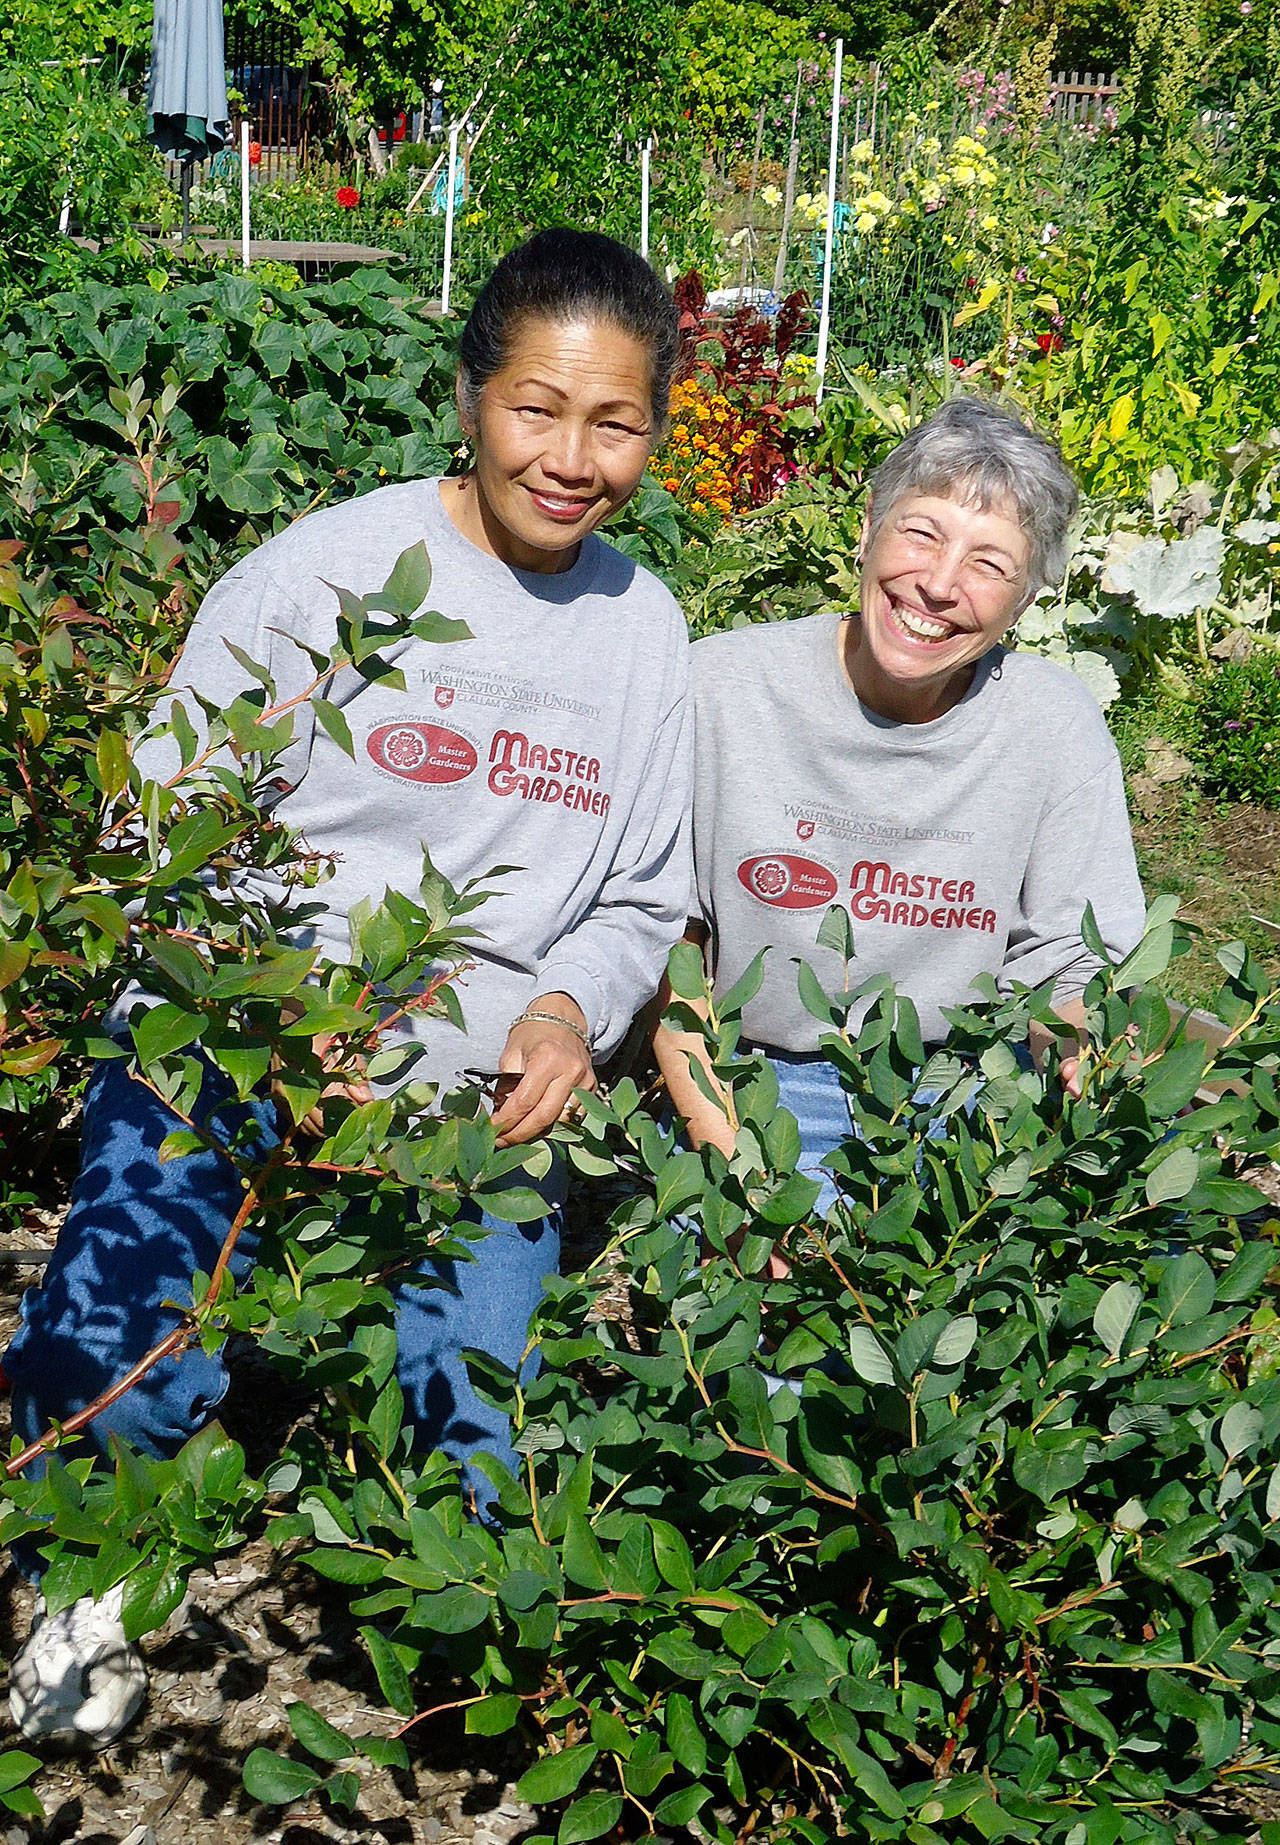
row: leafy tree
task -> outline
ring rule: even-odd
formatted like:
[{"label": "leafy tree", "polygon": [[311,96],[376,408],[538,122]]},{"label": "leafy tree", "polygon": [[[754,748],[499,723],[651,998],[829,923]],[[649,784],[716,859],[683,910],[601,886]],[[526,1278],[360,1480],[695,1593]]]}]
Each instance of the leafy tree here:
[{"label": "leafy tree", "polygon": [[103,57],[117,58],[140,69],[149,49],[152,24],[152,0],[65,0],[9,0],[0,18],[0,60],[19,58],[41,60],[52,57],[67,59]]}]

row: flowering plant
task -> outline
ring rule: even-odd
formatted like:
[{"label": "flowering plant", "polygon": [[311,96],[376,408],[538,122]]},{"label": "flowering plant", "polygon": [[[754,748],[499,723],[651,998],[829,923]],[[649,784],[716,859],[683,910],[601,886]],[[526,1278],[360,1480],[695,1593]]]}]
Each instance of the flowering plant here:
[{"label": "flowering plant", "polygon": [[[788,363],[809,304],[802,290],[786,298],[771,324],[752,307],[742,307],[722,330],[707,338],[702,328],[706,294],[697,272],[690,272],[675,285],[686,343],[686,375],[672,394],[674,425],[664,456],[664,485],[710,517],[769,502],[800,471],[791,435],[784,426],[787,413],[815,402],[798,386],[796,369]],[[717,357],[698,357],[703,342],[720,348]]]},{"label": "flowering plant", "polygon": [[248,149],[248,160],[251,167],[260,165],[262,157],[262,144],[257,141],[250,141]]},{"label": "flowering plant", "polygon": [[338,188],[335,195],[336,203],[344,209],[353,209],[360,204],[360,193],[353,187],[344,185]]}]

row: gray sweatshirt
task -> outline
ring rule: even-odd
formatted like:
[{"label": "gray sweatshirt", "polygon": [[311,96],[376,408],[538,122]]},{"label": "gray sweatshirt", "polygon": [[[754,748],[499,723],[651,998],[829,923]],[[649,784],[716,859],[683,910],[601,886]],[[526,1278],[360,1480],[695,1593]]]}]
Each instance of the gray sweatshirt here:
[{"label": "gray sweatshirt", "polygon": [[698,734],[694,829],[698,903],[711,932],[717,988],[732,984],[763,945],[770,944],[763,987],[744,1015],[746,1033],[763,1045],[796,1052],[815,1050],[822,1028],[798,1000],[795,958],[807,961],[829,992],[844,988],[844,966],[836,953],[815,943],[829,905],[847,905],[855,944],[850,986],[887,973],[916,1004],[926,1043],[946,1038],[942,1006],[968,1003],[977,973],[1036,985],[1052,977],[1058,1002],[1079,995],[1097,965],[1080,938],[1081,916],[1090,900],[1110,952],[1126,952],[1142,932],[1144,905],[1136,870],[1118,756],[1100,710],[1078,677],[1038,658],[996,647],[979,663],[966,698],[935,722],[912,726],[883,719],[862,705],[841,669],[839,614],[827,613],[710,636],[692,649]]},{"label": "gray sweatshirt", "polygon": [[[476,548],[456,531],[444,509],[437,480],[394,485],[296,522],[234,567],[205,598],[170,681],[180,698],[187,687],[224,706],[252,683],[223,643],[230,640],[271,671],[282,700],[310,684],[315,668],[288,635],[327,651],[335,640],[333,583],[363,595],[381,587],[403,549],[425,539],[434,574],[426,606],[466,621],[475,638],[436,646],[411,637],[385,651],[404,675],[405,690],[388,690],[345,671],[326,693],[344,711],[356,746],[353,763],[302,705],[282,770],[290,789],[274,810],[318,854],[333,854],[335,875],[303,900],[322,900],[326,914],[298,940],[339,961],[347,959],[350,906],[393,889],[413,895],[421,878],[423,849],[456,886],[501,865],[522,867],[498,881],[499,894],[470,918],[484,933],[472,952],[478,965],[458,983],[467,1036],[436,1018],[414,1024],[426,1050],[413,1076],[447,1083],[460,1069],[494,1072],[512,1020],[543,994],[566,991],[584,1011],[597,1055],[608,1055],[653,991],[687,914],[691,737],[687,632],[678,604],[655,578],[594,535],[586,539],[574,567],[556,576],[519,572]],[[143,775],[167,780],[180,766],[173,739],[152,737],[136,753]],[[198,707],[184,700],[193,724],[204,730]]]}]

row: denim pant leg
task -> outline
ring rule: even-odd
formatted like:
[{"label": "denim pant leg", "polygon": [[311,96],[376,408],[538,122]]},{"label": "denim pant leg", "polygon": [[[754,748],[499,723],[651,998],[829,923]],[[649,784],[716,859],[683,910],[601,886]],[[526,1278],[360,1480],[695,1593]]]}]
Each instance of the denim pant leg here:
[{"label": "denim pant leg", "polygon": [[[89,1404],[179,1323],[182,1315],[165,1301],[190,1305],[193,1272],[210,1273],[243,1197],[242,1183],[230,1160],[210,1149],[161,1163],[158,1149],[167,1135],[184,1124],[121,1060],[99,1064],[90,1081],[84,1112],[81,1167],[69,1211],[40,1288],[26,1292],[19,1330],[2,1363],[12,1385],[14,1428],[28,1441]],[[82,1438],[105,1457],[112,1431],[152,1457],[170,1456],[208,1419],[227,1390],[223,1358],[195,1348],[161,1362],[89,1424]],[[209,1070],[196,1113],[224,1136],[250,1116],[258,1122],[264,1150],[276,1140],[271,1103],[235,1104],[228,1083]],[[233,1271],[241,1274],[253,1259],[254,1241],[246,1231],[233,1259]]]},{"label": "denim pant leg", "polygon": [[547,1178],[535,1184],[548,1203],[547,1216],[518,1226],[472,1209],[468,1214],[489,1233],[474,1243],[472,1261],[442,1260],[424,1263],[417,1272],[434,1285],[424,1287],[406,1283],[397,1291],[398,1376],[405,1398],[406,1420],[414,1426],[417,1448],[441,1448],[462,1464],[465,1480],[483,1506],[493,1499],[492,1484],[469,1465],[479,1451],[491,1453],[513,1471],[518,1471],[507,1417],[477,1396],[461,1353],[472,1348],[492,1356],[528,1382],[538,1373],[537,1351],[524,1358],[530,1320],[542,1297],[545,1278],[558,1270],[566,1174],[562,1161],[555,1161]]},{"label": "denim pant leg", "polygon": [[837,1200],[837,1188],[830,1174],[819,1164],[836,1146],[850,1137],[852,1131],[848,1101],[834,1065],[826,1058],[773,1051],[767,1054],[779,1081],[779,1103],[796,1117],[802,1146],[797,1170],[820,1182],[821,1190],[812,1210],[824,1215]]},{"label": "denim pant leg", "polygon": [[[130,1077],[123,1061],[98,1066],[85,1101],[81,1169],[68,1215],[40,1289],[26,1293],[20,1330],[2,1362],[12,1384],[14,1428],[29,1441],[94,1400],[181,1321],[166,1301],[189,1305],[193,1272],[210,1273],[244,1193],[231,1162],[211,1149],[161,1163],[159,1146],[182,1122],[146,1085]],[[475,1244],[475,1261],[424,1263],[421,1273],[438,1285],[402,1284],[397,1293],[398,1373],[419,1448],[442,1448],[465,1465],[482,1448],[514,1465],[506,1417],[477,1398],[460,1354],[467,1346],[482,1349],[516,1369],[545,1277],[557,1269],[565,1169],[558,1163],[539,1186],[548,1200],[548,1217],[518,1227],[472,1211],[490,1234]],[[112,1431],[152,1458],[170,1456],[208,1421],[228,1389],[224,1358],[192,1346],[177,1358],[163,1360],[89,1424],[82,1438],[105,1457]],[[235,1105],[223,1080],[210,1069],[197,1112],[229,1133],[249,1115],[257,1121],[263,1152],[275,1144],[274,1109],[268,1098]],[[246,1230],[233,1257],[233,1274],[243,1274],[256,1254],[256,1240]],[[522,1368],[525,1379],[536,1374],[536,1355]]]}]

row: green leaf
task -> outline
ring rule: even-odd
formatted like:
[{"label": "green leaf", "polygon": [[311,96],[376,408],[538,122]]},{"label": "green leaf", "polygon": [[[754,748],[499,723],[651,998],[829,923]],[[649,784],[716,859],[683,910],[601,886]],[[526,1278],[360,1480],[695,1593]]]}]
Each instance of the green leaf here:
[{"label": "green leaf", "polygon": [[1174,1116],[1193,1099],[1203,1079],[1208,1047],[1202,1041],[1188,1041],[1164,1053],[1144,1072],[1142,1093],[1147,1108],[1154,1117],[1164,1119]]},{"label": "green leaf", "polygon": [[432,581],[432,568],[425,542],[419,541],[401,552],[380,594],[379,600],[393,613],[409,616],[416,614],[426,599]]},{"label": "green leaf", "polygon": [[597,1539],[587,1520],[575,1510],[569,1513],[561,1559],[566,1577],[585,1588],[596,1592],[608,1590],[609,1582],[602,1553]]},{"label": "green leaf", "polygon": [[1198,1181],[1200,1167],[1199,1156],[1188,1146],[1179,1146],[1170,1151],[1149,1174],[1146,1181],[1145,1194],[1149,1204],[1156,1206],[1183,1198]]},{"label": "green leaf", "polygon": [[128,779],[130,761],[127,741],[119,731],[105,730],[100,734],[96,748],[96,764],[103,793],[112,800],[125,785]]},{"label": "green leaf", "polygon": [[246,1759],[243,1771],[243,1780],[246,1790],[256,1800],[267,1805],[286,1805],[314,1791],[322,1782],[323,1776],[308,1764],[300,1763],[263,1748],[254,1748]]},{"label": "green leaf", "polygon": [[977,1340],[978,1327],[976,1318],[971,1315],[961,1315],[952,1320],[938,1338],[931,1362],[934,1368],[949,1368],[963,1362],[974,1348]]},{"label": "green leaf", "polygon": [[531,1187],[516,1187],[496,1192],[480,1186],[473,1194],[475,1200],[483,1202],[485,1211],[505,1222],[516,1223],[532,1222],[547,1216],[549,1209],[546,1199]]},{"label": "green leaf", "polygon": [[594,1743],[583,1743],[565,1748],[554,1754],[545,1755],[524,1772],[516,1787],[516,1799],[535,1805],[546,1805],[566,1798],[574,1792],[598,1756],[599,1751]]},{"label": "green leaf", "polygon": [[686,1694],[673,1690],[667,1697],[665,1711],[665,1730],[667,1743],[677,1762],[688,1772],[696,1777],[703,1773],[707,1760],[706,1740],[690,1699]]},{"label": "green leaf", "polygon": [[690,1786],[678,1789],[665,1797],[655,1808],[655,1817],[661,1824],[678,1827],[687,1826],[711,1799],[711,1790],[699,1781]]},{"label": "green leaf", "polygon": [[365,1625],[358,1630],[368,1652],[382,1691],[392,1709],[404,1716],[414,1715],[415,1705],[408,1673],[386,1636],[374,1626]]},{"label": "green leaf", "polygon": [[130,1025],[140,1063],[146,1068],[190,1045],[200,1037],[205,1022],[203,1016],[168,1002],[134,1012]]},{"label": "green leaf", "polygon": [[336,1763],[356,1756],[357,1750],[352,1740],[336,1728],[305,1702],[296,1702],[285,1707],[287,1718],[296,1738],[310,1753],[327,1762]]},{"label": "green leaf", "polygon": [[729,1016],[737,1016],[758,993],[763,982],[766,950],[762,949],[753,959],[736,982],[716,1000],[716,1010],[718,1017],[722,1020]]},{"label": "green leaf", "polygon": [[386,1559],[372,1552],[331,1548],[308,1551],[304,1559],[316,1573],[331,1580],[350,1585],[369,1584],[382,1579]]},{"label": "green leaf", "polygon": [[684,1631],[673,1629],[656,1634],[649,1644],[650,1657],[665,1665],[679,1677],[695,1681],[706,1679],[715,1671],[715,1656],[701,1648]]},{"label": "green leaf", "polygon": [[597,1791],[588,1794],[571,1805],[563,1816],[557,1834],[557,1845],[579,1845],[580,1841],[595,1839],[612,1830],[620,1817],[624,1804],[623,1795]]},{"label": "green leaf", "polygon": [[1263,1415],[1248,1403],[1238,1402],[1230,1407],[1222,1418],[1219,1429],[1219,1438],[1229,1459],[1235,1459],[1238,1455],[1249,1452],[1259,1440],[1265,1426]]},{"label": "green leaf", "polygon": [[185,1578],[166,1554],[145,1564],[126,1579],[122,1604],[121,1617],[127,1639],[132,1643],[163,1625],[181,1603],[185,1590]]},{"label": "green leaf", "polygon": [[168,1134],[162,1142],[158,1151],[158,1159],[163,1163],[206,1150],[208,1144],[203,1136],[193,1130],[179,1129]]},{"label": "green leaf", "polygon": [[851,1362],[856,1373],[868,1383],[886,1385],[895,1383],[896,1375],[892,1359],[869,1326],[858,1324],[851,1328],[847,1337]]},{"label": "green leaf", "polygon": [[696,1586],[694,1568],[689,1546],[680,1532],[667,1522],[659,1519],[650,1519],[655,1559],[663,1579],[680,1593],[692,1594]]},{"label": "green leaf", "polygon": [[805,961],[796,959],[798,995],[805,1010],[824,1025],[838,1027],[840,1023],[841,1013],[828,997],[817,976]]},{"label": "green leaf", "polygon": [[1215,1298],[1215,1279],[1210,1265],[1197,1251],[1187,1251],[1169,1264],[1162,1275],[1157,1295],[1157,1306],[1163,1322],[1173,1325],[1190,1324],[1202,1318],[1212,1310]]},{"label": "green leaf", "polygon": [[1111,1357],[1118,1357],[1127,1334],[1141,1304],[1142,1295],[1139,1289],[1131,1284],[1118,1281],[1111,1284],[1104,1292],[1093,1314],[1093,1329]]},{"label": "green leaf", "polygon": [[1121,989],[1137,986],[1156,978],[1166,970],[1173,952],[1174,932],[1171,924],[1165,924],[1145,933],[1137,945],[1117,967],[1114,978],[1117,987]]},{"label": "green leaf", "polygon": [[1270,1272],[1280,1261],[1280,1257],[1275,1244],[1269,1241],[1258,1241],[1243,1245],[1217,1282],[1216,1297],[1222,1304],[1250,1300],[1258,1293]]},{"label": "green leaf", "polygon": [[818,946],[832,950],[846,963],[854,958],[854,946],[850,912],[844,904],[833,903],[825,913],[816,938]]},{"label": "green leaf", "polygon": [[347,719],[341,709],[327,700],[317,696],[312,698],[311,703],[317,719],[321,726],[344,753],[354,760],[355,753],[353,739]]},{"label": "green leaf", "polygon": [[1041,1429],[1035,1436],[1026,1436],[1020,1440],[1015,1450],[1013,1465],[1014,1478],[1019,1485],[1048,1504],[1058,1499],[1083,1479],[1087,1470],[1087,1437],[1082,1433]]},{"label": "green leaf", "polygon": [[468,1733],[490,1736],[504,1733],[513,1727],[519,1716],[521,1708],[521,1699],[513,1693],[501,1693],[485,1697],[467,1709],[465,1726]]},{"label": "green leaf", "polygon": [[43,1765],[39,1759],[21,1750],[7,1749],[0,1753],[0,1793],[7,1793],[32,1777]]},{"label": "green leaf", "polygon": [[702,949],[693,943],[682,941],[673,947],[668,958],[668,982],[673,993],[679,998],[692,1003],[703,999],[706,988],[706,966]]}]

